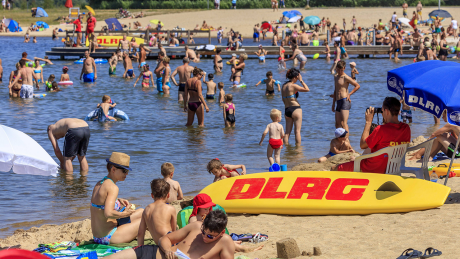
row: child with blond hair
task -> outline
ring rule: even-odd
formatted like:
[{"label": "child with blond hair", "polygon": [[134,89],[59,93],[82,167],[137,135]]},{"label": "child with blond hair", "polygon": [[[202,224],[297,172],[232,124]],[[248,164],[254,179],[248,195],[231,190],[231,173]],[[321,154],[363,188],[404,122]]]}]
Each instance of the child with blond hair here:
[{"label": "child with blond hair", "polygon": [[[283,126],[279,122],[281,121],[282,115],[281,111],[276,109],[272,109],[270,113],[270,117],[273,123],[268,124],[265,130],[262,135],[259,145],[261,145],[268,132],[269,136],[269,143],[267,147],[267,157],[271,166],[274,162],[280,164],[280,155],[283,144],[283,139],[285,134]],[[273,160],[273,154],[275,158]]]},{"label": "child with blond hair", "polygon": [[[213,182],[214,182],[228,178],[246,174],[246,167],[243,165],[237,165],[223,164],[219,159],[215,158],[210,161],[207,165],[207,169],[209,173],[214,175],[215,177]],[[242,169],[242,170],[241,174],[235,169]]]},{"label": "child with blond hair", "polygon": [[224,84],[223,82],[219,82],[218,84],[219,94],[219,103],[224,103],[225,101],[225,92],[223,88],[224,88]]},{"label": "child with blond hair", "polygon": [[113,117],[108,115],[109,110],[110,108],[114,108],[116,105],[116,103],[112,104],[111,105],[111,100],[110,96],[106,95],[105,94],[102,98],[102,102],[103,103],[97,104],[97,108],[101,107],[103,111],[103,112],[107,119],[112,120],[117,120]]},{"label": "child with blond hair", "polygon": [[169,196],[166,203],[170,203],[174,201],[183,199],[183,195],[179,182],[172,180],[174,173],[175,169],[172,163],[166,162],[161,165],[161,173],[164,178],[164,179],[170,186]]}]

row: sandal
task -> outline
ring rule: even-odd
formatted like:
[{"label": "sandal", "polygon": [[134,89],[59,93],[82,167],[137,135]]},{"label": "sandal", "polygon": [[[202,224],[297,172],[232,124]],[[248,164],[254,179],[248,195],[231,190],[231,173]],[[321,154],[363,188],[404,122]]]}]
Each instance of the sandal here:
[{"label": "sandal", "polygon": [[416,258],[420,258],[422,256],[422,252],[415,250],[411,248],[407,249],[396,259],[401,259]]},{"label": "sandal", "polygon": [[430,247],[426,249],[422,257],[420,258],[428,258],[436,256],[438,256],[442,255],[442,252],[438,250],[431,247]]}]

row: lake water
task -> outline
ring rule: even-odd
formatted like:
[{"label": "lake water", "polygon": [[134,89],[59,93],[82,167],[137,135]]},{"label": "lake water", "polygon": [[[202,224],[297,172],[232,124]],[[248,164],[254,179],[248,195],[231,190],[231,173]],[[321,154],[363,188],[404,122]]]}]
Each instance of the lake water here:
[{"label": "lake water", "polygon": [[[160,177],[160,165],[165,162],[172,162],[176,169],[174,179],[179,181],[186,195],[193,195],[212,182],[213,176],[206,171],[206,165],[212,158],[219,158],[225,163],[246,165],[248,173],[266,172],[269,166],[266,156],[267,138],[262,147],[257,144],[266,125],[271,122],[269,115],[271,109],[276,108],[284,112],[284,106],[279,92],[273,97],[265,97],[265,86],[253,87],[259,80],[265,78],[266,71],[272,71],[275,79],[285,82],[285,71],[278,70],[276,59],[268,59],[266,64],[260,64],[254,59],[248,60],[242,81],[247,84],[248,88],[230,89],[229,75],[231,67],[224,65],[224,74],[215,76],[215,82],[225,82],[225,93],[232,93],[237,110],[236,129],[225,129],[220,105],[215,101],[207,101],[211,112],[205,114],[205,128],[198,128],[196,119],[193,127],[184,127],[187,115],[177,101],[177,87],[173,86],[170,97],[158,95],[156,89],[142,90],[139,82],[136,88],[131,87],[135,81],[121,78],[123,67],[119,63],[117,76],[108,76],[108,64],[98,64],[98,79],[96,83],[84,84],[78,81],[82,65],[74,64],[72,60],[62,61],[52,61],[56,64],[44,68],[45,81],[51,73],[59,77],[63,66],[68,66],[73,86],[62,87],[62,92],[48,94],[45,98],[29,100],[13,99],[8,97],[7,78],[24,51],[28,51],[29,58],[42,57],[52,46],[61,46],[62,42],[40,37],[38,44],[24,43],[20,37],[2,37],[3,46],[0,50],[0,57],[3,61],[4,75],[0,96],[0,124],[15,128],[30,135],[55,159],[54,152],[46,134],[47,126],[63,118],[84,118],[90,111],[94,110],[104,94],[108,94],[117,103],[117,107],[129,115],[130,121],[105,123],[89,122],[91,137],[87,155],[90,170],[87,176],[83,176],[77,171],[73,174],[60,174],[56,177],[45,177],[1,172],[0,191],[1,211],[0,236],[5,237],[18,228],[25,229],[43,224],[56,224],[78,220],[89,217],[89,206],[92,187],[107,174],[105,160],[114,151],[130,154],[132,171],[125,182],[119,182],[120,192],[119,196],[143,207],[152,202],[149,183],[152,179]],[[299,101],[303,109],[302,146],[284,146],[280,160],[290,168],[298,163],[315,161],[319,157],[328,153],[330,139],[334,137],[334,114],[331,110],[331,100],[329,96],[333,91],[333,78],[329,71],[330,65],[323,59],[313,60],[309,58],[306,71],[302,71],[302,77],[312,91],[300,94]],[[357,77],[362,89],[352,96],[352,108],[349,121],[351,145],[359,151],[359,141],[364,124],[364,110],[370,106],[380,107],[385,96],[396,96],[387,90],[386,78],[388,70],[412,63],[412,59],[403,59],[400,64],[386,59],[360,59],[350,58],[348,62],[355,61],[360,73]],[[413,114],[412,137],[429,136],[434,129],[432,116],[417,109]],[[196,65],[209,73],[213,73],[213,62],[207,59]],[[181,60],[171,60],[172,70],[182,64]],[[149,60],[150,67],[155,67],[155,61]],[[45,93],[43,88],[35,93]],[[73,167],[78,171],[78,161]],[[291,135],[291,143],[295,142]],[[62,138],[59,143],[62,148]]]}]

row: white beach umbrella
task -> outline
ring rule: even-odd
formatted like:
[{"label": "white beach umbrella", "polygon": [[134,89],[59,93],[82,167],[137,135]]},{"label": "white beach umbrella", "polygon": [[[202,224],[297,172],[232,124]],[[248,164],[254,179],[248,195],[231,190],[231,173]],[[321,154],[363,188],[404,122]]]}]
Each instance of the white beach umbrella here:
[{"label": "white beach umbrella", "polygon": [[58,172],[58,164],[53,159],[36,141],[26,134],[15,129],[0,124],[0,172],[9,172],[12,168],[14,173],[21,174],[27,174],[49,176],[49,175],[56,176]]},{"label": "white beach umbrella", "polygon": [[302,16],[295,16],[291,18],[286,22],[290,23],[294,23],[298,21],[301,17]]},{"label": "white beach umbrella", "polygon": [[406,18],[398,18],[399,21],[403,24],[409,27],[413,27],[409,24],[410,20],[411,19]]}]

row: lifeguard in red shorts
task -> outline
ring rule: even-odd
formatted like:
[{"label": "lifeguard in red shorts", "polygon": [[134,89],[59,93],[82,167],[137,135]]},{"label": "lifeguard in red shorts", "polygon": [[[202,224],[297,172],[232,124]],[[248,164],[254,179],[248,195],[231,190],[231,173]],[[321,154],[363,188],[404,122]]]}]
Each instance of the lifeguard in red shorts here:
[{"label": "lifeguard in red shorts", "polygon": [[92,16],[92,13],[90,12],[89,11],[88,15],[86,31],[86,36],[87,36],[89,40],[94,32],[94,30],[96,26],[96,18]]}]

